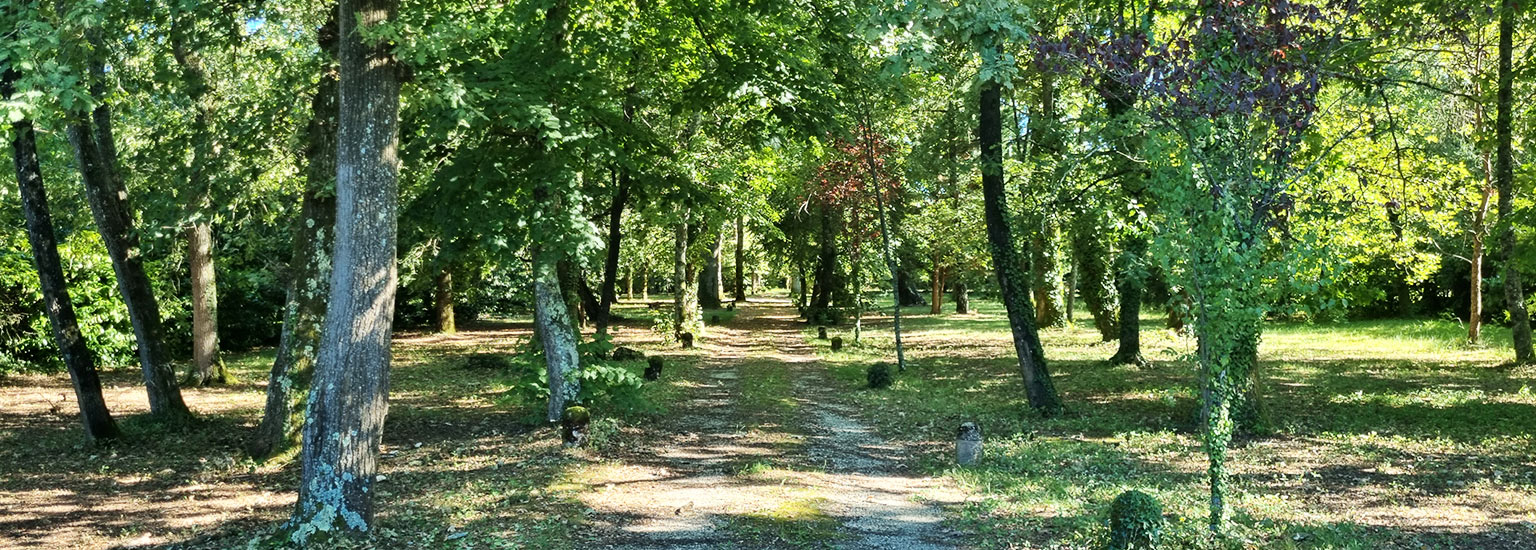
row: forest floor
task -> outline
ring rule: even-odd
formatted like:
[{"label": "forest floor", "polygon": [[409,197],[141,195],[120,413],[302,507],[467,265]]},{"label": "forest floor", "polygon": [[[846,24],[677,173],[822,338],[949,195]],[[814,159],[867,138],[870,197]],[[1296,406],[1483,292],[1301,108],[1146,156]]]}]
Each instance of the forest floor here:
[{"label": "forest floor", "polygon": [[[1159,497],[1169,513],[1169,548],[1204,548],[1205,464],[1193,423],[1192,343],[1148,317],[1142,334],[1152,367],[1110,367],[1101,361],[1113,352],[1085,320],[1042,333],[1068,413],[1045,421],[1027,411],[1001,308],[981,300],[972,315],[928,315],[926,308],[903,310],[909,367],[887,391],[862,390],[865,367],[890,358],[889,317],[869,317],[857,347],[847,326],[831,329],[850,343],[835,354],[781,302],[763,299],[719,316],[695,350],[679,350],[651,331],[645,300],[624,303],[614,341],[668,358],[666,374],[631,397],[599,402],[589,448],[562,450],[556,432],[536,421],[542,405],[521,395],[522,377],[506,369],[469,368],[476,353],[518,354],[532,335],[527,320],[475,323],[450,336],[406,331],[397,335],[390,410],[380,467],[377,548],[699,549],[710,548],[1098,548],[1105,538],[1104,513],[1115,494],[1134,487]],[[1236,495],[1229,548],[1505,549],[1536,548],[1536,369],[1500,366],[1508,347],[1495,333],[1488,347],[1466,347],[1454,322],[1419,320],[1308,325],[1279,323],[1268,325],[1260,356],[1270,424],[1265,433],[1241,440],[1232,454]],[[141,420],[147,406],[135,371],[106,373],[106,399],[131,437],[100,448],[81,444],[67,376],[0,376],[0,548],[236,548],[270,531],[292,506],[298,468],[289,457],[256,464],[239,451],[259,419],[271,351],[228,355],[241,384],[183,390],[200,421],[190,429],[164,430]],[[974,468],[953,467],[953,429],[964,420],[980,423],[987,437],[984,459]]]}]

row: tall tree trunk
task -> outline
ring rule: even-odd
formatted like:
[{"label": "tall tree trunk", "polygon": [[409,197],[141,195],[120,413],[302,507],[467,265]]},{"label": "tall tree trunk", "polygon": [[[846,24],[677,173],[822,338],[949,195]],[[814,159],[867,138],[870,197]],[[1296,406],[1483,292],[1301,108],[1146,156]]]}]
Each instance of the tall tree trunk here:
[{"label": "tall tree trunk", "polygon": [[739,301],[745,301],[747,296],[744,262],[745,255],[744,250],[744,215],[738,215],[735,225],[736,233],[736,242],[734,254],[734,300]]},{"label": "tall tree trunk", "polygon": [[[1495,188],[1491,181],[1486,181],[1481,190],[1481,199],[1472,224],[1473,238],[1469,272],[1468,343],[1479,344],[1481,334],[1483,306],[1482,297],[1484,260],[1486,255],[1485,242],[1488,231],[1487,215],[1491,199]],[[1485,169],[1489,164],[1489,159],[1484,155]],[[1489,176],[1488,180],[1491,180],[1491,171],[1484,170]]]},{"label": "tall tree trunk", "polygon": [[628,168],[619,168],[617,190],[608,214],[609,220],[607,243],[600,300],[594,316],[597,334],[607,334],[611,319],[611,307],[617,300],[615,289],[619,265],[622,241],[622,216],[631,192],[632,178]]},{"label": "tall tree trunk", "polygon": [[626,283],[626,299],[633,300],[634,296],[634,282],[635,276],[633,267],[629,267],[627,270],[627,275],[625,279]]},{"label": "tall tree trunk", "polygon": [[1141,353],[1140,334],[1140,313],[1146,282],[1146,273],[1141,261],[1146,252],[1147,244],[1145,236],[1140,233],[1138,228],[1132,228],[1133,233],[1125,239],[1117,271],[1116,286],[1119,296],[1119,342],[1117,351],[1110,359],[1111,364],[1127,364],[1140,366],[1148,363]]},{"label": "tall tree trunk", "polygon": [[1512,217],[1513,212],[1514,184],[1512,139],[1513,81],[1512,62],[1513,38],[1517,5],[1516,0],[1503,0],[1500,21],[1498,82],[1496,123],[1497,151],[1496,181],[1499,192],[1498,206],[1499,226],[1498,238],[1503,271],[1503,285],[1506,307],[1512,321],[1512,338],[1516,363],[1525,364],[1536,362],[1529,316],[1526,306],[1516,254],[1515,223]]},{"label": "tall tree trunk", "polygon": [[964,281],[957,281],[954,286],[954,290],[955,314],[970,314],[968,288]]},{"label": "tall tree trunk", "polygon": [[536,251],[534,266],[535,318],[546,362],[546,374],[549,385],[549,399],[546,414],[546,421],[555,422],[560,420],[565,409],[579,394],[579,381],[572,376],[579,368],[576,334],[572,329],[572,320],[561,284],[558,266],[558,253],[550,251]]},{"label": "tall tree trunk", "polygon": [[1033,233],[1029,248],[1031,254],[1030,263],[1033,298],[1036,306],[1035,316],[1039,327],[1059,327],[1065,324],[1065,302],[1063,290],[1063,274],[1059,257],[1060,243],[1060,232],[1055,222],[1042,215],[1039,227]]},{"label": "tall tree trunk", "polygon": [[641,286],[642,300],[649,300],[649,266],[642,266],[641,273]]},{"label": "tall tree trunk", "polygon": [[984,197],[985,217],[994,270],[1000,286],[1002,298],[1008,314],[1015,349],[1030,405],[1043,415],[1054,416],[1061,411],[1061,403],[1051,380],[1035,324],[1034,313],[1027,287],[1027,274],[1020,273],[1021,263],[1018,259],[1010,227],[1003,178],[1001,126],[1001,84],[993,79],[982,83],[979,96],[979,139],[981,150],[982,185]]},{"label": "tall tree trunk", "polygon": [[440,267],[434,282],[434,304],[435,328],[438,333],[449,334],[456,332],[452,270],[445,265]]},{"label": "tall tree trunk", "polygon": [[219,356],[217,321],[217,290],[212,250],[213,244],[212,227],[208,222],[193,222],[187,229],[188,239],[188,262],[191,274],[191,286],[193,317],[193,360],[196,371],[194,379],[195,385],[225,384],[232,383],[232,378]]},{"label": "tall tree trunk", "polygon": [[210,219],[212,187],[209,175],[219,171],[213,124],[214,110],[208,97],[207,79],[200,58],[186,48],[185,40],[188,24],[174,16],[171,31],[172,55],[182,71],[182,79],[195,111],[189,145],[193,153],[184,190],[187,195],[185,208],[189,219],[185,228],[192,299],[192,349],[194,372],[189,378],[195,385],[225,384],[233,381],[219,357],[217,311],[217,282],[213,256],[213,233]]},{"label": "tall tree trunk", "polygon": [[[1061,245],[1060,217],[1050,212],[1038,211],[1029,216],[1033,225],[1029,232],[1029,266],[1037,326],[1042,328],[1064,326],[1066,320],[1063,270],[1060,255]],[[1047,191],[1062,174],[1063,138],[1058,128],[1057,91],[1055,70],[1043,69],[1039,71],[1039,114],[1029,120],[1034,136],[1034,146],[1024,160],[1036,165],[1037,178],[1042,175],[1049,180],[1046,186],[1021,185],[1023,196]],[[1055,22],[1043,22],[1046,28],[1055,28]]]},{"label": "tall tree trunk", "polygon": [[377,27],[395,18],[396,0],[341,0],[339,7],[339,103],[337,136],[336,237],[329,300],[304,427],[299,493],[290,525],[292,540],[302,545],[318,532],[348,537],[371,532],[377,456],[388,405],[391,330],[397,281],[396,262],[399,72],[388,41],[363,39],[361,28]]},{"label": "tall tree trunk", "polygon": [[680,340],[682,332],[686,332],[685,323],[689,312],[685,311],[687,304],[686,296],[688,284],[687,275],[687,248],[688,244],[687,209],[683,209],[684,220],[679,221],[675,228],[674,257],[674,294],[673,298],[674,306],[673,316],[674,324],[674,337]]},{"label": "tall tree trunk", "polygon": [[332,185],[336,177],[337,125],[338,107],[336,66],[337,30],[336,11],[332,9],[330,17],[318,32],[323,61],[320,81],[311,105],[312,116],[307,129],[306,180],[299,215],[295,220],[283,327],[266,391],[266,403],[262,420],[247,449],[254,458],[268,458],[299,445],[317,351],[320,346],[330,287],[330,271],[336,216],[336,199]]},{"label": "tall tree trunk", "polygon": [[933,256],[931,283],[930,315],[939,315],[942,311],[943,294],[944,286],[945,270],[940,255],[936,253]]},{"label": "tall tree trunk", "polygon": [[723,234],[717,229],[713,229],[713,243],[710,256],[705,260],[703,272],[699,280],[699,299],[701,307],[708,309],[718,309],[722,307],[721,294],[722,281],[723,277],[722,260],[724,241]]},{"label": "tall tree trunk", "polygon": [[[81,333],[65,280],[37,153],[33,123],[24,118],[12,123],[12,151],[28,236],[53,337],[71,379],[86,437],[92,442],[114,439],[121,434],[105,403],[93,355]],[[10,99],[14,93],[13,84],[20,75],[6,67],[0,70],[0,97]]]},{"label": "tall tree trunk", "polygon": [[843,283],[837,276],[838,265],[837,250],[837,234],[832,207],[823,200],[818,205],[819,221],[817,241],[818,249],[817,262],[813,273],[811,295],[806,312],[811,323],[827,323],[830,319],[830,309],[834,303],[835,288]]},{"label": "tall tree trunk", "polygon": [[[142,262],[139,241],[125,187],[117,170],[115,145],[112,141],[110,106],[102,100],[90,118],[79,116],[70,121],[66,129],[82,179],[94,220],[112,261],[119,288],[133,326],[152,416],[164,422],[181,423],[192,416],[179,391],[169,357],[163,347],[160,311]],[[91,90],[97,98],[103,98],[105,70],[99,59],[91,60]],[[92,34],[93,51],[101,51],[99,40]]]},{"label": "tall tree trunk", "polygon": [[[893,291],[893,331],[898,371],[905,371],[904,349],[902,340],[901,321],[902,293],[903,287],[899,263],[892,251],[890,225],[887,221],[887,211],[882,188],[876,166],[874,146],[874,134],[866,111],[864,124],[867,135],[864,149],[866,170],[869,182],[867,186],[873,190],[875,196],[881,234],[881,251],[889,272],[889,281]],[[862,304],[861,296],[856,298]]]}]

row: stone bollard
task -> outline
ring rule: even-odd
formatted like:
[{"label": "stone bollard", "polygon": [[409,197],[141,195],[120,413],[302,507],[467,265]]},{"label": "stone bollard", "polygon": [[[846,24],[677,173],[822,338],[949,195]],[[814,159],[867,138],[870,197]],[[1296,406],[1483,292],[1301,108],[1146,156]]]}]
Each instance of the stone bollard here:
[{"label": "stone bollard", "polygon": [[818,329],[817,338],[825,341],[828,337],[827,330],[825,326],[819,326]]},{"label": "stone bollard", "polygon": [[842,337],[834,337],[830,339],[831,351],[836,352],[841,350],[843,343]]},{"label": "stone bollard", "polygon": [[573,406],[565,409],[561,419],[562,431],[562,439],[565,447],[575,447],[584,446],[587,440],[588,428],[590,421],[590,414],[585,407]]},{"label": "stone bollard", "polygon": [[644,380],[649,381],[658,381],[665,363],[661,357],[649,357],[647,366],[644,372]]},{"label": "stone bollard", "polygon": [[982,435],[979,426],[972,422],[965,422],[958,428],[956,442],[956,456],[958,465],[966,466],[974,464],[980,455],[982,443]]},{"label": "stone bollard", "polygon": [[680,342],[683,349],[689,349],[693,348],[694,342],[694,337],[692,333],[688,332],[684,332],[679,335]]}]

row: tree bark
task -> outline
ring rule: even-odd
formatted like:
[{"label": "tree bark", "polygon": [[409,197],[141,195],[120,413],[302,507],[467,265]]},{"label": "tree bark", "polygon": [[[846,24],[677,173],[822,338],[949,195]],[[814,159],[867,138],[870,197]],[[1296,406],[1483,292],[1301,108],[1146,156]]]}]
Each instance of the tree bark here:
[{"label": "tree bark", "polygon": [[955,314],[969,314],[969,298],[967,285],[962,281],[957,281],[954,286]]},{"label": "tree bark", "polygon": [[550,251],[539,251],[535,253],[534,276],[535,304],[535,321],[538,327],[546,364],[546,372],[549,388],[549,399],[546,414],[547,422],[558,422],[568,404],[572,402],[579,393],[578,381],[569,375],[579,370],[579,355],[577,349],[576,334],[572,329],[572,320],[561,287],[558,269],[558,254]]},{"label": "tree bark", "polygon": [[994,270],[1008,315],[1019,366],[1031,407],[1048,417],[1060,413],[1061,405],[1049,373],[1035,324],[1034,313],[1027,287],[1027,275],[1021,272],[1009,224],[1003,178],[1001,126],[1001,84],[994,80],[982,82],[979,97],[979,139],[981,150],[982,185],[984,197],[985,217]]},{"label": "tree bark", "polygon": [[435,328],[438,333],[451,334],[456,332],[452,270],[447,266],[441,266],[434,282],[434,302]]},{"label": "tree bark", "polygon": [[324,61],[318,88],[311,104],[312,117],[307,128],[308,138],[305,154],[307,164],[305,189],[302,196],[300,214],[295,220],[283,328],[268,384],[263,418],[247,450],[254,458],[266,458],[286,451],[299,445],[317,350],[320,346],[329,293],[330,271],[336,216],[335,192],[338,106],[337,90],[338,82],[335,64],[337,32],[336,12],[332,9],[330,18],[319,30],[319,43]]},{"label": "tree bark", "polygon": [[673,302],[674,338],[680,339],[682,333],[686,331],[684,327],[687,314],[685,311],[687,287],[687,259],[688,231],[686,219],[688,209],[683,209],[684,220],[678,222],[675,228],[674,257],[674,271],[673,275],[674,291]]},{"label": "tree bark", "polygon": [[[1491,181],[1487,181],[1481,190],[1481,197],[1478,209],[1474,214],[1473,228],[1473,238],[1469,274],[1468,343],[1476,344],[1480,342],[1483,309],[1482,296],[1484,260],[1486,255],[1485,246],[1487,231],[1487,215],[1491,199],[1495,188]],[[1488,158],[1484,154],[1484,165],[1488,165]]]},{"label": "tree bark", "polygon": [[[35,132],[31,120],[23,118],[13,123],[12,151],[28,236],[53,337],[71,379],[86,437],[92,443],[118,438],[120,432],[105,403],[94,357],[81,333],[63,272],[36,147]],[[13,83],[20,75],[8,68],[0,69],[0,96],[9,99],[14,94]]]},{"label": "tree bark", "polygon": [[[631,193],[632,179],[628,168],[620,168],[616,193],[611,207],[608,213],[609,217],[608,236],[600,300],[594,318],[597,334],[607,334],[611,319],[611,307],[618,300],[615,290],[620,258],[622,239],[622,215]],[[628,106],[625,115],[629,116]]]},{"label": "tree bark", "polygon": [[[90,117],[78,116],[69,122],[66,131],[73,150],[95,223],[112,261],[119,288],[133,326],[152,416],[164,422],[180,423],[192,417],[180,394],[169,357],[163,348],[161,315],[149,279],[143,268],[138,235],[135,229],[126,190],[117,171],[115,146],[112,141],[110,106],[102,100]],[[92,93],[100,100],[103,93],[104,68],[100,61],[92,59],[90,76]],[[99,46],[99,40],[92,38],[93,46]]]},{"label": "tree bark", "polygon": [[718,309],[722,308],[721,291],[723,275],[722,262],[724,239],[719,229],[713,231],[713,243],[710,256],[705,260],[703,273],[699,279],[699,296],[700,306],[707,309]]},{"label": "tree bark", "polygon": [[1498,207],[1499,225],[1498,242],[1503,268],[1503,288],[1507,310],[1511,319],[1512,340],[1516,363],[1525,364],[1536,362],[1536,355],[1533,351],[1532,333],[1517,261],[1513,214],[1514,183],[1512,137],[1513,83],[1512,60],[1513,38],[1517,5],[1515,0],[1503,0],[1500,18],[1498,79],[1496,127],[1497,151],[1496,182],[1499,192]]},{"label": "tree bark", "polygon": [[941,262],[940,254],[934,253],[933,258],[931,281],[930,315],[937,315],[941,313],[942,309],[944,282],[944,273],[945,269]]},{"label": "tree bark", "polygon": [[744,215],[738,215],[735,226],[736,232],[736,242],[734,254],[734,300],[744,302],[746,298],[746,283],[744,267]]},{"label": "tree bark", "polygon": [[1134,233],[1125,239],[1117,270],[1116,285],[1119,296],[1119,340],[1117,352],[1109,359],[1112,364],[1127,364],[1140,366],[1148,363],[1141,353],[1140,334],[1140,313],[1146,282],[1146,273],[1141,264],[1147,248],[1146,237],[1138,233]]},{"label": "tree bark", "polygon": [[365,40],[360,29],[375,27],[393,20],[397,6],[395,0],[341,0],[339,7],[339,53],[336,238],[328,304],[304,426],[299,493],[290,525],[292,541],[304,546],[314,535],[352,537],[369,534],[373,521],[377,455],[388,406],[391,329],[397,282],[396,245],[397,216],[398,120],[400,86],[399,69],[388,42]]},{"label": "tree bark", "polygon": [[200,59],[185,47],[186,22],[173,18],[171,33],[172,55],[182,71],[182,80],[195,111],[190,136],[193,155],[183,192],[187,194],[185,208],[189,220],[185,228],[192,299],[192,349],[194,372],[189,378],[194,385],[226,384],[233,381],[219,357],[217,310],[217,282],[213,256],[213,233],[210,219],[212,187],[209,174],[218,172],[216,148],[212,129],[214,113],[207,94],[209,87]]}]

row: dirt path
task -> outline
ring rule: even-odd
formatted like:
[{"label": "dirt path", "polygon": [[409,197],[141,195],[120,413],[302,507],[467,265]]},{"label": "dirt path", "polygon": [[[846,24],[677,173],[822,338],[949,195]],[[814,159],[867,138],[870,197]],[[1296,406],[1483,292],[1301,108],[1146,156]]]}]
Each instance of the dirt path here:
[{"label": "dirt path", "polygon": [[581,498],[595,510],[603,541],[598,547],[618,549],[815,548],[921,550],[958,548],[956,535],[943,527],[940,505],[960,501],[964,496],[940,479],[910,476],[899,464],[904,449],[885,443],[858,419],[857,411],[835,401],[832,385],[810,346],[805,344],[792,308],[783,302],[758,302],[745,306],[727,327],[714,327],[704,349],[710,353],[699,365],[703,375],[686,403],[673,412],[670,423],[652,428],[667,435],[654,439],[645,458],[616,461],[591,470],[584,481],[592,487]]}]

